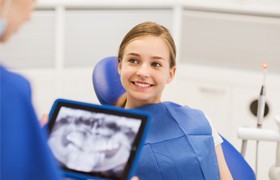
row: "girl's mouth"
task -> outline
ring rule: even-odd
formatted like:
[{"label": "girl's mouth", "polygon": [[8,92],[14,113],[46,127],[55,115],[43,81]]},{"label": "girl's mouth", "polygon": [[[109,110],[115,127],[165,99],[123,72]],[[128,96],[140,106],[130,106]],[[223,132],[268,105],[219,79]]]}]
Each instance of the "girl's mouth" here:
[{"label": "girl's mouth", "polygon": [[140,87],[145,88],[153,86],[154,85],[146,83],[140,82],[138,82],[132,81],[133,84]]}]

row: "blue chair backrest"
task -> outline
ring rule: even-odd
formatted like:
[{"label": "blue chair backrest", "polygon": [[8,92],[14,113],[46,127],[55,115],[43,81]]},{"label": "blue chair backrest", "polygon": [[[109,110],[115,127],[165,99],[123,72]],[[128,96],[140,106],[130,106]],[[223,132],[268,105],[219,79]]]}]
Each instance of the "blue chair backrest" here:
[{"label": "blue chair backrest", "polygon": [[222,136],[223,140],[222,147],[227,164],[230,171],[234,179],[235,180],[254,180],[256,179],[255,174],[253,170],[244,158],[239,151],[237,151],[235,147],[230,143]]},{"label": "blue chair backrest", "polygon": [[[118,99],[125,91],[120,81],[120,77],[117,69],[118,63],[117,57],[113,56],[109,57],[103,59],[97,63],[93,71],[92,78],[93,86],[97,97],[101,104],[110,105],[114,105]],[[222,135],[223,141],[222,146],[225,158],[228,165],[230,171],[234,179],[235,180],[256,180],[254,172],[250,166],[243,157],[236,149],[232,144],[230,144]]]},{"label": "blue chair backrest", "polygon": [[96,95],[101,104],[114,105],[118,99],[125,91],[120,81],[120,77],[118,71],[118,64],[117,57],[112,56],[114,57],[108,57],[103,59],[97,63],[93,71],[92,77],[93,85]]}]

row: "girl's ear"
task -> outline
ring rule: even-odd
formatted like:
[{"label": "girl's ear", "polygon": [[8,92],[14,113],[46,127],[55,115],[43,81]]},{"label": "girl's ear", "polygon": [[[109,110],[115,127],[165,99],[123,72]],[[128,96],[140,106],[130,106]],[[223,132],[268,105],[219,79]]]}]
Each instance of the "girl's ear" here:
[{"label": "girl's ear", "polygon": [[118,63],[118,72],[120,75],[121,72],[121,67],[122,69],[121,65],[122,67],[120,60]]},{"label": "girl's ear", "polygon": [[167,83],[170,83],[174,78],[176,71],[176,66],[172,67],[169,71],[169,76],[167,80]]}]

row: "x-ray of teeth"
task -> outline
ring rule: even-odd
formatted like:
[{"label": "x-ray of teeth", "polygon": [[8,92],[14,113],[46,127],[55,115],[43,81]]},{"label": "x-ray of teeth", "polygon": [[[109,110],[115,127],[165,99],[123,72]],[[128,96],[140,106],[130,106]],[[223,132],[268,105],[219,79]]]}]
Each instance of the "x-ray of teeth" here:
[{"label": "x-ray of teeth", "polygon": [[132,144],[140,127],[141,122],[134,119],[132,122],[130,118],[114,115],[110,115],[101,113],[97,113],[65,107],[62,107],[57,117],[56,124],[52,133],[49,139],[49,144],[53,151],[54,155],[62,165],[68,167],[66,168],[74,169],[86,172],[100,172],[107,171],[111,173],[118,174],[123,170],[123,167],[128,160]]}]

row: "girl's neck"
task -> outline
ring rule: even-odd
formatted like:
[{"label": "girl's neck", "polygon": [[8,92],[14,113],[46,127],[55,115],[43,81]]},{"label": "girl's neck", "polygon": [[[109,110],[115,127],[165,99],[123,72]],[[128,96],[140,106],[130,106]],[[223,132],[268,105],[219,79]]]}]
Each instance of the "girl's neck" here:
[{"label": "girl's neck", "polygon": [[152,104],[156,104],[161,102],[160,100],[155,102],[153,101],[146,100],[140,101],[131,101],[127,99],[126,103],[124,108],[127,109],[135,108],[148,105]]}]

